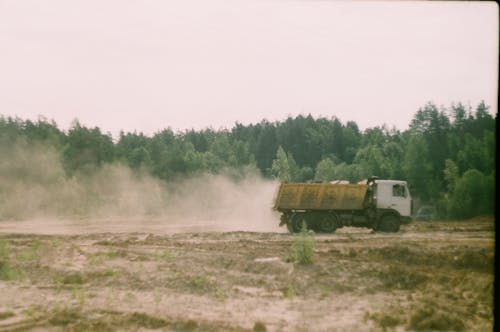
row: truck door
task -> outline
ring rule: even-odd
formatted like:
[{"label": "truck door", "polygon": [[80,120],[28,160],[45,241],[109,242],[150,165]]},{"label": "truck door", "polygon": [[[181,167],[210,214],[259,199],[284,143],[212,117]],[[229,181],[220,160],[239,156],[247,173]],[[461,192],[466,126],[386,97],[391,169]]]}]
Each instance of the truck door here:
[{"label": "truck door", "polygon": [[400,184],[392,184],[392,198],[391,207],[399,212],[401,216],[411,216],[411,198],[407,186],[402,183]]},{"label": "truck door", "polygon": [[398,183],[382,183],[377,183],[377,207],[385,209],[393,209],[399,212],[401,216],[411,216],[411,197],[408,188],[404,182]]}]

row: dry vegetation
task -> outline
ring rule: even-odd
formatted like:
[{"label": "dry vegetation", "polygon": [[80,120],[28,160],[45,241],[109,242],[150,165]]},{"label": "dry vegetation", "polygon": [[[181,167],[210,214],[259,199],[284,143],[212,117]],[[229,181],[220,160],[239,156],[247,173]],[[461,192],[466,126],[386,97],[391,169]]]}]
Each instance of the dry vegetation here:
[{"label": "dry vegetation", "polygon": [[134,233],[101,233],[81,235],[46,235],[16,234],[0,228],[0,331],[33,329],[78,331],[93,330],[242,331],[421,330],[457,330],[480,331],[492,330],[493,319],[494,243],[494,221],[490,218],[461,222],[411,223],[396,234],[373,234],[363,229],[343,229],[332,235],[316,235],[312,264],[300,264],[290,259],[295,237],[284,233],[230,232],[160,234]]}]

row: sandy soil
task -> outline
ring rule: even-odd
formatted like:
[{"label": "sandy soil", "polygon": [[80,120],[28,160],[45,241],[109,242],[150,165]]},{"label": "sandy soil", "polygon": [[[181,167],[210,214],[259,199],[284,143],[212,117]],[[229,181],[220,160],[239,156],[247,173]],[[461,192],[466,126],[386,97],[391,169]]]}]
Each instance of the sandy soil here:
[{"label": "sandy soil", "polygon": [[493,329],[494,223],[493,218],[482,218],[463,222],[413,222],[394,234],[373,233],[368,229],[344,228],[331,235],[314,235],[315,245],[312,265],[301,265],[291,259],[291,248],[296,238],[273,225],[267,230],[240,231],[229,222],[221,225],[206,221],[178,224],[151,220],[138,223],[124,223],[119,220],[105,220],[0,222],[0,331],[15,330],[67,330],[74,331],[93,330],[236,331],[349,331],[454,330],[487,331]]}]

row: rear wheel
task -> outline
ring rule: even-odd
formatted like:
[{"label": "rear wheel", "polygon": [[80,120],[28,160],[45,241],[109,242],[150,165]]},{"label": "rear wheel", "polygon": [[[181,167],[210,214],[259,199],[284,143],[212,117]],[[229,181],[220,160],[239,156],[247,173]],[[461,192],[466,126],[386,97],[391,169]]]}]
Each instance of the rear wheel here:
[{"label": "rear wheel", "polygon": [[324,216],[319,220],[319,229],[321,232],[328,233],[334,233],[337,227],[337,218],[334,214],[329,214]]},{"label": "rear wheel", "polygon": [[300,232],[304,223],[309,230],[309,227],[305,213],[294,213],[289,220],[287,224],[287,226],[288,230],[292,233],[296,233]]},{"label": "rear wheel", "polygon": [[400,221],[398,217],[396,215],[390,214],[391,215],[387,215],[383,216],[381,220],[379,221],[378,230],[382,232],[398,232],[400,228]]}]

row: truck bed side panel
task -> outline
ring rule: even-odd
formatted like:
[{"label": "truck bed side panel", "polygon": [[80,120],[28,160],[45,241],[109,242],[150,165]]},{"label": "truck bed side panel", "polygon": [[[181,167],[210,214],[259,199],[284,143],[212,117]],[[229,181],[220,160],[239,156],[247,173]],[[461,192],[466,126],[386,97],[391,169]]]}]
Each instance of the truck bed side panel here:
[{"label": "truck bed side panel", "polygon": [[362,209],[364,200],[368,187],[367,185],[347,184],[317,184],[295,183],[282,183],[275,203],[275,209],[282,210],[355,210]]}]

